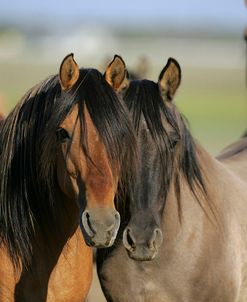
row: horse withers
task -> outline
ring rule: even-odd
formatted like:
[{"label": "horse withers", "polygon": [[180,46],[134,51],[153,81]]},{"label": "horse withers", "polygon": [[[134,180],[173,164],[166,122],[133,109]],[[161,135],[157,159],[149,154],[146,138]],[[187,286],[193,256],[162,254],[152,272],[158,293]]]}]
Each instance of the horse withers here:
[{"label": "horse withers", "polygon": [[137,136],[138,163],[134,183],[126,190],[128,193],[124,201],[126,205],[122,221],[126,222],[120,227],[121,232],[110,251],[99,251],[97,262],[98,273],[103,291],[108,301],[125,302],[133,301],[138,302],[179,302],[183,301],[194,302],[242,302],[247,301],[247,235],[247,205],[246,201],[247,191],[247,143],[246,139],[227,155],[216,159],[207,153],[192,137],[183,118],[174,105],[173,99],[181,78],[181,70],[176,60],[170,59],[161,73],[157,83],[145,80],[131,82],[123,97],[131,113]]},{"label": "horse withers", "polygon": [[95,69],[79,69],[71,53],[61,63],[59,75],[52,76],[34,87],[27,93],[3,122],[0,131],[1,148],[0,159],[1,178],[0,183],[0,234],[1,240],[0,259],[0,301],[83,301],[87,295],[92,279],[92,247],[109,247],[114,241],[120,222],[119,213],[115,210],[114,199],[118,185],[122,183],[131,169],[135,143],[131,123],[128,117],[128,112],[114,91],[121,83],[126,69],[119,67],[117,57],[111,68],[107,70],[107,79]]}]

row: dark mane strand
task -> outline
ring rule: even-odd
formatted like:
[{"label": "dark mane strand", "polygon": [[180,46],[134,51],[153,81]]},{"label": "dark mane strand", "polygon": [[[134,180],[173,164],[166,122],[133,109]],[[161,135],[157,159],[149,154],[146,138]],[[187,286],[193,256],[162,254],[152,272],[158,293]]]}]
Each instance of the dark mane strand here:
[{"label": "dark mane strand", "polygon": [[99,72],[93,69],[81,69],[79,79],[74,87],[66,92],[61,91],[58,76],[53,76],[34,87],[25,95],[5,120],[0,130],[1,149],[0,160],[0,168],[2,175],[0,182],[0,235],[1,241],[6,247],[15,267],[19,267],[20,263],[27,267],[31,262],[33,241],[38,231],[46,241],[48,247],[52,242],[52,238],[49,237],[50,229],[56,226],[56,214],[55,207],[63,207],[56,203],[55,195],[58,188],[56,180],[56,156],[59,144],[56,135],[56,130],[75,104],[79,104],[78,118],[81,124],[82,137],[81,141],[84,151],[88,151],[87,142],[84,138],[85,125],[83,112],[86,105],[94,124],[105,146],[113,168],[121,167],[123,162],[125,168],[121,172],[121,181],[126,181],[134,166],[135,142],[127,112],[115,94]]}]

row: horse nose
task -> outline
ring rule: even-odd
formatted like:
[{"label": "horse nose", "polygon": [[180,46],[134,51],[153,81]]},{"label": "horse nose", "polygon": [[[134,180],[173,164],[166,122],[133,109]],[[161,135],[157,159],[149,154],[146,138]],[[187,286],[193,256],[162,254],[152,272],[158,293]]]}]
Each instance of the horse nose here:
[{"label": "horse nose", "polygon": [[81,219],[84,230],[89,238],[89,240],[85,238],[87,243],[95,247],[108,247],[112,245],[116,237],[117,232],[120,224],[120,214],[116,211],[109,213],[102,213],[102,216],[98,213],[91,213],[91,215],[89,210],[85,210],[82,215]]},{"label": "horse nose", "polygon": [[92,226],[90,220],[90,216],[89,212],[85,210],[82,215],[82,223],[85,230],[89,237],[93,237],[95,233],[95,231]]},{"label": "horse nose", "polygon": [[161,229],[157,228],[154,229],[151,233],[147,233],[145,237],[145,232],[142,231],[144,230],[139,230],[135,237],[133,230],[129,226],[124,230],[123,235],[123,243],[125,247],[128,252],[128,254],[132,259],[140,261],[148,261],[154,259],[163,241],[163,237]]},{"label": "horse nose", "polygon": [[134,251],[136,246],[135,245],[136,241],[134,237],[134,235],[131,228],[129,227],[128,227],[124,230],[123,235],[123,243],[126,249],[130,251]]},{"label": "horse nose", "polygon": [[163,241],[163,237],[161,229],[157,228],[153,231],[153,234],[148,245],[149,249],[152,250],[158,250],[158,249],[161,245]]}]

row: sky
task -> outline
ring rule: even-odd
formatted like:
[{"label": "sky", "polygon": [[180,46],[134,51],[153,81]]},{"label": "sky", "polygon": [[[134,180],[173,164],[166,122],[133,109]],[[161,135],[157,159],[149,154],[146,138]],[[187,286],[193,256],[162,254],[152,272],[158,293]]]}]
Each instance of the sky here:
[{"label": "sky", "polygon": [[244,0],[181,0],[126,0],[122,1],[110,0],[70,0],[43,0],[39,1],[35,0],[1,0],[0,11],[0,22],[18,23],[19,20],[29,22],[27,21],[43,24],[50,22],[57,24],[69,25],[76,20],[83,22],[98,23],[102,22],[114,25],[140,25],[148,27],[149,24],[160,23],[178,25],[200,25],[204,26],[217,25],[232,29],[237,29],[247,25],[247,8],[244,3]]}]

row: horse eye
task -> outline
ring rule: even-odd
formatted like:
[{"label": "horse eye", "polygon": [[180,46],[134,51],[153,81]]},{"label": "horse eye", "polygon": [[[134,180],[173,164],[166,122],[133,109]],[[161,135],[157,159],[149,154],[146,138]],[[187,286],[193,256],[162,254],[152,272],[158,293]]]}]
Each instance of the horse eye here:
[{"label": "horse eye", "polygon": [[70,139],[70,137],[67,131],[63,128],[58,128],[56,132],[56,135],[59,141],[61,142],[65,142],[65,141]]},{"label": "horse eye", "polygon": [[170,140],[169,142],[171,150],[172,149],[174,149],[177,143],[177,141],[172,141]]},{"label": "horse eye", "polygon": [[176,135],[175,137],[169,139],[170,150],[171,148],[173,150],[176,146],[179,141],[179,139]]}]

